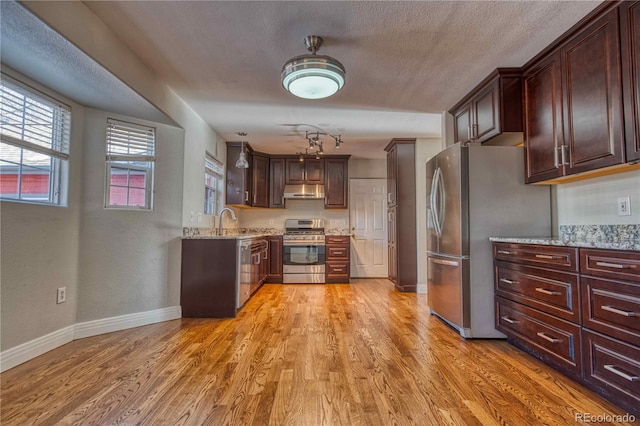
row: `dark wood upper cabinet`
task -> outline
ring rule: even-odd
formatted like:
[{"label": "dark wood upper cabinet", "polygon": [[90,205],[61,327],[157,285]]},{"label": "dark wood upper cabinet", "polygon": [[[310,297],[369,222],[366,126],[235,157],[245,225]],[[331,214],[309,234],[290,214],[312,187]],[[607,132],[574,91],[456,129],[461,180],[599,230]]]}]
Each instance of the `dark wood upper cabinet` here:
[{"label": "dark wood upper cabinet", "polygon": [[260,207],[269,208],[269,157],[258,154],[253,154],[252,157],[252,201],[251,205],[254,207]]},{"label": "dark wood upper cabinet", "polygon": [[525,129],[526,139],[525,150],[526,182],[530,183],[557,178],[563,174],[564,169],[559,160],[559,147],[563,145],[562,104],[560,54],[558,53],[546,58],[535,67],[524,80]]},{"label": "dark wood upper cabinet", "polygon": [[388,207],[391,207],[397,205],[397,148],[394,144],[387,147],[387,201]]},{"label": "dark wood upper cabinet", "polygon": [[486,78],[464,98],[449,111],[454,116],[454,141],[464,143],[471,142],[484,143],[497,138],[494,142],[500,143],[499,136],[503,136],[506,142],[513,133],[517,133],[517,139],[521,140],[520,135],[523,130],[522,109],[522,83],[521,72],[520,68],[498,68]]},{"label": "dark wood upper cabinet", "polygon": [[324,159],[319,159],[305,158],[302,162],[297,158],[287,158],[285,163],[286,167],[285,178],[286,184],[324,184],[324,171],[325,173]]},{"label": "dark wood upper cabinet", "polygon": [[269,208],[285,208],[284,194],[285,178],[285,158],[270,158],[270,175]]},{"label": "dark wood upper cabinet", "polygon": [[622,98],[618,9],[614,9],[589,25],[561,49],[562,62],[564,121],[566,138],[565,143],[568,147],[568,158],[565,158],[565,174],[573,174],[623,163],[625,146],[623,133]]},{"label": "dark wood upper cabinet", "polygon": [[640,160],[640,1],[627,1],[620,5],[621,62],[622,68],[626,145],[626,151],[627,161],[635,161]]},{"label": "dark wood upper cabinet", "polygon": [[[226,200],[225,204],[229,205],[250,206],[252,201],[252,185],[251,180],[252,164],[252,149],[248,144],[239,142],[227,142],[226,169]],[[236,168],[235,165],[240,153],[244,149],[247,160],[249,163],[249,168],[244,169]]]},{"label": "dark wood upper cabinet", "polygon": [[348,208],[348,158],[328,158],[324,160],[325,166],[325,208],[337,208],[344,209]]}]

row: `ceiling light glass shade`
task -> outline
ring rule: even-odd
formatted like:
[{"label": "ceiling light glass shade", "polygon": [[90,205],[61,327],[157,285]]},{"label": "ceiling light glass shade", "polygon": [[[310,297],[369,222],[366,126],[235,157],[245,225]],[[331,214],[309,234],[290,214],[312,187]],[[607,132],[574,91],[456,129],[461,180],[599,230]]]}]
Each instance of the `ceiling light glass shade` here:
[{"label": "ceiling light glass shade", "polygon": [[307,99],[319,99],[328,97],[334,94],[344,86],[345,82],[345,70],[343,65],[338,61],[328,56],[312,54],[308,54],[293,58],[286,63],[283,67],[281,75],[283,87],[295,96]]},{"label": "ceiling light glass shade", "polygon": [[249,165],[244,152],[241,152],[239,156],[237,162],[236,160],[235,167],[238,168],[242,168],[244,169],[249,168]]}]

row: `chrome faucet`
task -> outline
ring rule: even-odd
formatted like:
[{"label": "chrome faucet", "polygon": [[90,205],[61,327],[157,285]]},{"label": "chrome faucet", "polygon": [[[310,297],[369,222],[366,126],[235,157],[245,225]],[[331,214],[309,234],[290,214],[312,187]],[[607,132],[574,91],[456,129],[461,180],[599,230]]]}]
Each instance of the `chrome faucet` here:
[{"label": "chrome faucet", "polygon": [[218,235],[222,237],[222,223],[223,213],[227,210],[230,214],[232,221],[236,221],[236,217],[234,212],[232,209],[228,208],[222,208],[219,214],[219,218]]}]

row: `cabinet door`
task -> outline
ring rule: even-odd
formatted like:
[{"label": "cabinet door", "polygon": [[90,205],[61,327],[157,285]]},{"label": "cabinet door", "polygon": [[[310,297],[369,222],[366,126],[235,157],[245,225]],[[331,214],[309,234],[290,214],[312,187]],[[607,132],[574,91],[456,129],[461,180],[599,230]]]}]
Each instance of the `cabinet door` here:
[{"label": "cabinet door", "polygon": [[499,89],[499,80],[497,79],[492,83],[472,100],[471,112],[473,113],[472,134],[474,142],[483,142],[499,134],[500,132],[500,112]]},{"label": "cabinet door", "polygon": [[285,208],[284,194],[285,178],[285,159],[281,158],[272,158],[270,159],[269,200],[269,207],[274,208]]},{"label": "cabinet door", "polygon": [[305,159],[304,163],[305,165],[305,184],[325,184],[325,159]]},{"label": "cabinet door", "polygon": [[268,276],[268,281],[281,283],[283,278],[282,249],[282,236],[270,236],[268,239],[269,244],[268,257],[268,262],[269,267]]},{"label": "cabinet door", "polygon": [[246,157],[250,167],[246,169],[235,168],[235,163],[243,147],[227,145],[227,160],[226,179],[225,204],[234,205],[250,205],[251,199],[250,195],[251,189],[251,172],[252,155],[247,154]]},{"label": "cabinet door", "polygon": [[252,168],[252,206],[257,207],[262,207],[266,208],[269,207],[269,158],[261,155],[253,155]]},{"label": "cabinet door", "polygon": [[467,143],[471,141],[472,137],[472,104],[473,103],[469,102],[459,109],[454,115],[454,138],[455,142]]},{"label": "cabinet door", "polygon": [[526,77],[524,83],[525,133],[525,151],[526,183],[538,182],[559,177],[564,173],[560,161],[559,148],[563,144],[561,74],[560,55],[556,54],[541,61]]},{"label": "cabinet door", "polygon": [[395,207],[388,210],[388,257],[389,255],[388,264],[388,279],[395,283],[397,282],[398,263],[397,240],[397,227],[396,216],[397,208]]},{"label": "cabinet door", "polygon": [[325,208],[339,208],[346,209],[348,206],[348,159],[325,159],[325,175],[326,179],[325,188]]},{"label": "cabinet door", "polygon": [[640,159],[640,1],[633,2],[627,1],[620,4],[620,33],[622,37],[622,46],[621,50],[623,85],[625,128],[626,148],[626,158],[628,162]]},{"label": "cabinet door", "polygon": [[619,53],[620,49],[618,17],[617,7],[590,25],[561,49],[562,63],[565,136],[569,154],[566,160],[566,174],[572,174],[623,163],[625,146],[623,132],[621,74]]},{"label": "cabinet door", "polygon": [[286,184],[305,184],[305,163],[307,160],[301,162],[296,158],[288,158],[285,162],[285,180]]},{"label": "cabinet door", "polygon": [[397,203],[397,146],[393,146],[387,153],[387,201],[388,207],[395,206]]}]

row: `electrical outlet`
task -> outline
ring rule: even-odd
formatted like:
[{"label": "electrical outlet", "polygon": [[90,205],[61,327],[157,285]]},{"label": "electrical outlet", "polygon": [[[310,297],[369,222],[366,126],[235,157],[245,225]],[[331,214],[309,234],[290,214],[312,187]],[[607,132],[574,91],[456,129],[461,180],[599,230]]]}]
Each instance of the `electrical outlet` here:
[{"label": "electrical outlet", "polygon": [[200,223],[202,222],[203,215],[200,211],[197,215],[197,222]]},{"label": "electrical outlet", "polygon": [[66,302],[66,287],[59,287],[61,288],[57,288],[57,304],[60,304]]},{"label": "electrical outlet", "polygon": [[621,216],[627,216],[631,215],[630,197],[626,196],[628,197],[624,197],[618,198],[617,202],[618,210],[618,215]]}]

